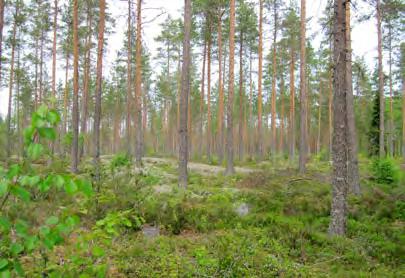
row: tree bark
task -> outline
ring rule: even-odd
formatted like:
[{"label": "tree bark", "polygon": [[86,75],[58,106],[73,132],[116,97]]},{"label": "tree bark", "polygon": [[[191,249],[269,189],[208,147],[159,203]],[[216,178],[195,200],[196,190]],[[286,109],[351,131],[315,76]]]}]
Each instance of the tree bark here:
[{"label": "tree bark", "polygon": [[56,53],[57,55],[56,50],[57,28],[58,5],[58,0],[54,0],[54,11],[53,30],[53,39],[52,58],[52,96],[55,100],[56,98]]},{"label": "tree bark", "polygon": [[208,161],[211,161],[211,128],[212,130],[211,123],[211,55],[212,37],[211,33],[212,29],[211,27],[211,23],[209,23],[209,27],[207,55],[207,132],[206,136],[207,146],[207,157]]},{"label": "tree bark", "polygon": [[207,44],[206,39],[204,39],[203,58],[202,72],[201,83],[201,91],[200,102],[200,106],[199,133],[200,136],[199,141],[199,153],[202,158],[203,150],[203,122],[204,108],[205,80],[205,74],[206,56]]},{"label": "tree bark", "polygon": [[230,0],[230,22],[229,45],[229,89],[228,93],[227,114],[227,147],[226,145],[227,153],[226,169],[225,174],[227,175],[231,175],[235,173],[234,167],[233,156],[234,155],[233,150],[233,108],[234,86],[234,64],[235,42],[234,44],[235,38],[234,39],[235,31],[235,0]]},{"label": "tree bark", "polygon": [[299,161],[299,173],[305,173],[306,169],[307,156],[308,150],[308,136],[307,125],[308,113],[306,83],[306,0],[301,0],[301,9],[300,32],[301,36],[300,41],[300,138]]},{"label": "tree bark", "polygon": [[276,45],[277,37],[277,10],[276,1],[274,0],[273,3],[274,22],[273,43],[273,49],[272,72],[272,83],[271,106],[271,153],[273,157],[276,152],[277,139],[276,132],[276,83],[277,61],[277,49]]},{"label": "tree bark", "polygon": [[[0,73],[2,72],[2,57],[3,51],[2,53],[3,47],[2,49],[3,43],[3,36],[4,18],[4,11],[5,5],[4,0],[0,0]],[[0,83],[1,81],[1,76],[2,78],[1,73],[0,75]]]},{"label": "tree bark", "polygon": [[243,127],[243,35],[244,35],[242,30],[240,33],[240,47],[239,60],[240,58],[239,65],[239,131],[239,142],[238,140],[239,146],[239,152],[238,150],[239,157],[239,161],[242,161],[243,157]]},{"label": "tree bark", "polygon": [[136,61],[135,84],[136,120],[135,122],[136,138],[135,155],[136,163],[137,167],[142,167],[143,140],[142,119],[142,60],[142,47],[141,43],[142,25],[141,8],[142,0],[137,0],[137,22],[136,45]]},{"label": "tree bark", "polygon": [[78,154],[79,132],[79,114],[78,105],[79,83],[79,52],[78,29],[78,0],[74,0],[73,5],[73,53],[74,57],[73,68],[74,73],[73,74],[73,101],[72,120],[73,138],[71,152],[71,171],[76,174],[78,170]]},{"label": "tree bark", "polygon": [[132,59],[131,55],[132,51],[132,45],[131,14],[131,0],[128,0],[128,27],[127,33],[128,31],[127,38],[128,43],[127,50],[127,90],[126,113],[126,150],[128,155],[131,154],[131,112],[133,100],[132,89]]},{"label": "tree bark", "polygon": [[12,100],[13,96],[12,95],[13,91],[14,79],[14,72],[15,56],[16,38],[17,28],[17,24],[19,13],[19,5],[17,4],[15,8],[14,19],[12,31],[11,54],[10,68],[9,87],[8,105],[7,122],[7,158],[10,158],[11,154],[12,142],[11,126]]},{"label": "tree bark", "polygon": [[179,147],[179,186],[185,188],[187,187],[187,182],[188,176],[187,172],[188,154],[188,134],[187,129],[188,105],[188,101],[190,90],[190,68],[191,60],[190,62],[191,49],[190,39],[191,31],[191,21],[192,13],[191,0],[185,0],[184,23],[183,57],[182,74],[180,108],[181,110],[180,117],[179,140],[180,138]]},{"label": "tree bark", "polygon": [[384,126],[385,126],[384,120],[385,108],[384,85],[383,67],[382,46],[382,16],[381,5],[380,0],[377,0],[376,7],[377,26],[378,48],[378,78],[379,84],[378,82],[379,100],[380,104],[379,119],[380,120],[379,127],[379,154],[380,158],[385,157],[385,130]]},{"label": "tree bark", "polygon": [[348,176],[348,167],[347,163],[348,159],[347,151],[348,145],[348,136],[347,120],[346,116],[347,112],[347,94],[348,90],[347,73],[347,66],[346,27],[345,5],[349,3],[347,0],[335,0],[334,7],[334,44],[333,51],[334,73],[333,77],[334,93],[334,114],[333,157],[332,194],[331,219],[329,226],[329,233],[332,235],[344,235],[346,230],[347,206]]},{"label": "tree bark", "polygon": [[106,3],[105,0],[99,0],[99,13],[98,36],[97,56],[96,77],[95,103],[94,131],[94,140],[95,146],[93,159],[95,164],[96,170],[95,176],[98,183],[100,180],[100,132],[101,110],[102,84],[103,55],[104,43],[105,16]]},{"label": "tree bark", "polygon": [[[91,8],[92,7],[88,6],[88,35],[87,39],[85,57],[84,80],[84,84],[82,102],[82,109],[81,132],[82,134],[86,134],[87,132],[88,110],[89,90],[90,77],[91,61],[92,31],[92,15]],[[84,154],[84,148],[85,142],[80,146],[79,156],[82,157]]]},{"label": "tree bark", "polygon": [[389,136],[388,140],[389,154],[392,158],[394,155],[394,137],[395,129],[394,125],[393,104],[393,91],[392,70],[392,26],[390,20],[388,23],[388,37],[389,65],[389,76],[388,74],[389,82],[389,92],[390,96],[389,103],[389,113],[390,111],[389,120]]},{"label": "tree bark", "polygon": [[291,44],[290,51],[291,60],[290,63],[290,151],[289,153],[290,161],[294,161],[295,157],[295,145],[296,141],[295,134],[295,51],[292,45]]},{"label": "tree bark", "polygon": [[223,150],[223,144],[224,138],[223,132],[224,120],[224,94],[223,90],[222,67],[222,12],[219,13],[218,20],[218,24],[217,28],[218,36],[218,77],[219,83],[218,87],[219,91],[218,112],[218,151],[219,163],[222,163],[224,151]]},{"label": "tree bark", "polygon": [[258,159],[261,160],[263,156],[263,152],[262,131],[262,86],[263,58],[263,22],[263,0],[259,0],[259,38],[258,53],[259,57],[258,62],[258,126],[257,133]]},{"label": "tree bark", "polygon": [[346,10],[345,14],[346,26],[346,67],[347,97],[347,104],[348,148],[348,181],[350,189],[354,194],[359,195],[361,191],[360,188],[360,183],[358,161],[358,147],[356,131],[354,109],[353,83],[352,82],[352,60],[351,37],[350,10],[350,1],[346,1]]}]

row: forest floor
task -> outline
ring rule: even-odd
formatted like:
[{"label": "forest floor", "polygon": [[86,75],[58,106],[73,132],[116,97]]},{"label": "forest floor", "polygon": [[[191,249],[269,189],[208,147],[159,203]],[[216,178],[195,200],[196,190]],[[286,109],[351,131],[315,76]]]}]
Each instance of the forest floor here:
[{"label": "forest floor", "polygon": [[[27,258],[25,263],[28,277],[50,276],[55,277],[116,277],[405,277],[405,266],[403,260],[405,256],[405,185],[402,180],[398,185],[377,184],[369,175],[369,161],[361,161],[363,196],[349,196],[349,209],[348,233],[346,238],[331,237],[327,234],[331,198],[330,167],[328,162],[312,161],[306,175],[300,175],[286,162],[264,162],[259,165],[238,167],[234,176],[226,177],[222,174],[225,168],[201,163],[190,163],[189,187],[184,190],[177,187],[177,165],[174,159],[148,157],[144,159],[145,165],[141,171],[131,166],[111,167],[112,157],[104,156],[102,182],[97,193],[89,200],[66,197],[58,193],[37,198],[35,208],[15,208],[27,211],[27,216],[41,218],[46,212],[57,211],[62,205],[69,212],[80,216],[81,222],[72,235],[64,243],[45,256],[39,253],[33,258]],[[81,166],[83,175],[89,175],[91,167],[85,164]]]}]

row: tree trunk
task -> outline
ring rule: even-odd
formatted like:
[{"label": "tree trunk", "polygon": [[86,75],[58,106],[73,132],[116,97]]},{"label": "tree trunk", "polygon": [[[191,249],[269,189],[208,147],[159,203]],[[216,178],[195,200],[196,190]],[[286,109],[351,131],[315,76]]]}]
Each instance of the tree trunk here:
[{"label": "tree trunk", "polygon": [[234,59],[235,47],[234,43],[235,37],[234,39],[235,31],[235,0],[230,0],[230,22],[229,45],[229,89],[228,93],[227,114],[227,147],[226,145],[227,152],[226,175],[231,175],[235,173],[234,167],[233,156],[234,155],[233,150],[233,107],[234,85]]},{"label": "tree trunk", "polygon": [[100,132],[101,108],[102,86],[103,53],[104,43],[105,16],[105,11],[106,5],[105,0],[99,0],[99,14],[98,35],[97,58],[96,79],[95,102],[94,130],[94,140],[95,146],[94,155],[93,159],[96,166],[96,174],[95,172],[96,181],[99,182],[100,180]]},{"label": "tree trunk", "polygon": [[52,58],[52,96],[55,100],[56,98],[56,54],[57,49],[56,48],[57,30],[57,26],[58,6],[58,0],[54,0],[54,11],[53,30],[53,39]]},{"label": "tree trunk", "polygon": [[211,27],[211,23],[209,23],[209,27],[207,55],[207,133],[206,137],[207,143],[207,157],[208,161],[211,161],[211,108],[211,50],[212,42]]},{"label": "tree trunk", "polygon": [[[82,103],[82,112],[81,129],[81,133],[85,135],[87,132],[88,110],[89,91],[90,77],[91,61],[92,31],[92,15],[91,8],[89,5],[88,10],[88,34],[86,46],[84,76],[84,85]],[[85,141],[80,147],[79,155],[81,158],[84,154],[84,149]]]},{"label": "tree trunk", "polygon": [[284,74],[282,71],[280,77],[281,78],[280,83],[280,96],[281,104],[280,123],[280,128],[279,145],[279,149],[280,153],[284,154],[284,149],[285,121],[285,109],[284,92],[285,88],[284,79]]},{"label": "tree trunk", "polygon": [[394,135],[395,129],[394,125],[393,106],[393,91],[392,70],[392,26],[390,20],[388,23],[388,36],[389,44],[388,42],[389,58],[389,92],[390,96],[389,109],[390,114],[389,121],[389,136],[388,141],[389,153],[392,158],[394,155]]},{"label": "tree trunk", "polygon": [[224,94],[223,90],[222,67],[222,13],[220,13],[218,17],[218,24],[217,28],[218,36],[218,77],[219,83],[218,87],[219,91],[218,112],[218,144],[218,151],[219,163],[221,164],[223,160],[223,153],[224,155],[223,146],[223,141],[224,136],[223,132],[224,118]]},{"label": "tree trunk", "polygon": [[[402,153],[404,164],[405,162],[405,75],[403,75],[402,78],[402,86],[403,98],[402,115]],[[403,57],[402,59],[404,59]]]},{"label": "tree trunk", "polygon": [[[3,36],[4,18],[4,11],[5,5],[4,0],[0,0],[0,73],[2,72],[2,57],[3,51],[2,53],[3,40]],[[1,76],[2,78],[1,73],[0,75],[0,83],[1,81]]]},{"label": "tree trunk", "polygon": [[263,34],[262,29],[263,31],[263,0],[259,0],[260,7],[259,8],[259,38],[258,53],[259,57],[258,66],[258,121],[257,136],[258,156],[259,160],[261,160],[263,156],[263,152],[262,131],[262,86],[263,58]]},{"label": "tree trunk", "polygon": [[252,69],[253,65],[252,64],[252,48],[250,49],[249,62],[249,106],[248,125],[248,130],[249,132],[247,138],[247,145],[249,150],[249,154],[252,155],[254,151],[252,148],[253,144],[252,129],[252,124],[253,114],[252,116],[253,110],[253,88]]},{"label": "tree trunk", "polygon": [[39,92],[40,90],[39,97],[39,101],[40,103],[44,102],[44,99],[46,99],[46,96],[44,96],[43,75],[44,57],[44,39],[45,41],[44,34],[44,30],[41,30],[40,52],[40,65],[39,84]]},{"label": "tree trunk", "polygon": [[347,136],[348,131],[346,113],[347,115],[347,99],[348,83],[346,79],[349,76],[346,74],[347,68],[347,59],[341,59],[346,56],[346,36],[345,31],[346,27],[345,5],[350,3],[346,0],[335,0],[334,9],[335,16],[334,21],[334,45],[333,50],[334,72],[333,76],[334,94],[334,117],[333,154],[332,195],[331,218],[329,226],[329,233],[333,235],[344,235],[346,230],[347,206],[347,200],[346,202],[348,187],[347,177],[348,171],[348,167],[347,163],[348,159],[347,150],[348,147]]},{"label": "tree trunk", "polygon": [[377,0],[376,9],[377,24],[378,46],[378,78],[379,84],[378,82],[379,100],[380,104],[379,117],[379,154],[380,158],[384,157],[385,155],[384,122],[385,107],[384,90],[383,68],[382,45],[382,16],[381,5],[380,0]]},{"label": "tree trunk", "polygon": [[127,38],[128,43],[127,52],[127,90],[126,113],[126,150],[128,155],[131,154],[131,112],[133,100],[132,91],[132,60],[131,56],[132,50],[132,38],[131,33],[132,35],[131,24],[131,0],[128,0],[128,27],[127,33],[128,31]]},{"label": "tree trunk", "polygon": [[350,189],[354,194],[359,195],[361,190],[360,189],[360,183],[358,161],[358,147],[356,131],[354,109],[353,83],[352,82],[352,60],[351,37],[350,10],[350,1],[346,1],[346,11],[345,15],[346,25],[346,62],[347,70],[346,68],[347,96],[347,108],[348,144],[348,181]]},{"label": "tree trunk", "polygon": [[301,35],[300,40],[300,138],[299,161],[299,173],[305,173],[306,169],[307,156],[308,150],[308,137],[307,124],[308,114],[306,82],[306,0],[301,0],[301,9],[300,32]]},{"label": "tree trunk", "polygon": [[332,80],[332,69],[330,69],[329,76],[329,81],[328,79],[329,86],[328,105],[328,117],[329,129],[328,127],[329,135],[329,156],[331,159],[333,151],[332,149],[333,133],[333,119],[332,115],[333,113],[332,109],[333,99],[333,90],[332,85],[333,87]]},{"label": "tree trunk", "polygon": [[323,84],[321,80],[319,86],[318,111],[318,127],[317,138],[316,149],[316,153],[319,154],[321,150],[321,129],[322,125],[321,124],[322,106],[322,100],[323,88]]},{"label": "tree trunk", "polygon": [[191,33],[191,21],[192,13],[191,0],[185,0],[184,25],[183,57],[181,92],[180,107],[181,111],[180,115],[179,142],[179,186],[184,188],[187,187],[187,179],[188,147],[187,116],[188,118],[188,101],[190,90],[190,68],[191,60],[190,62],[191,49],[190,39]]},{"label": "tree trunk", "polygon": [[10,68],[9,87],[8,105],[7,122],[7,158],[10,158],[11,154],[12,142],[11,126],[12,100],[13,96],[12,95],[13,91],[14,77],[14,72],[15,52],[16,42],[17,24],[19,13],[19,5],[17,4],[15,8],[14,20],[13,25],[12,31],[11,54]]},{"label": "tree trunk", "polygon": [[295,157],[295,145],[296,141],[295,136],[295,52],[293,47],[291,44],[290,51],[291,60],[290,65],[290,151],[289,153],[290,161],[294,161]]},{"label": "tree trunk", "polygon": [[202,158],[203,148],[203,126],[204,104],[204,100],[205,80],[205,72],[206,56],[207,44],[206,39],[204,39],[203,58],[202,72],[201,83],[201,87],[200,106],[200,114],[199,125],[200,123],[199,130],[199,136],[200,134],[199,143],[199,153]]},{"label": "tree trunk", "polygon": [[276,2],[275,0],[273,1],[274,9],[273,8],[274,16],[274,21],[273,44],[273,49],[272,72],[272,83],[271,106],[271,152],[272,156],[274,156],[276,152],[277,139],[276,134],[276,83],[277,61],[277,49],[276,45],[277,37],[277,17]]},{"label": "tree trunk", "polygon": [[243,31],[241,31],[240,34],[240,51],[239,56],[240,60],[239,65],[239,137],[238,135],[239,139],[238,141],[239,145],[239,152],[238,150],[239,157],[239,161],[242,161],[243,157],[243,127]]},{"label": "tree trunk", "polygon": [[136,138],[135,155],[137,168],[142,166],[143,142],[142,119],[142,66],[142,47],[141,42],[142,26],[141,19],[142,21],[141,8],[142,0],[137,0],[137,22],[136,45],[136,64],[135,83],[136,120],[135,122]]},{"label": "tree trunk", "polygon": [[78,170],[78,154],[79,132],[79,114],[78,105],[79,83],[79,52],[78,29],[78,0],[74,0],[73,5],[74,3],[73,10],[73,53],[74,57],[73,72],[74,70],[73,79],[73,101],[72,120],[73,138],[71,152],[71,171],[76,174]]}]

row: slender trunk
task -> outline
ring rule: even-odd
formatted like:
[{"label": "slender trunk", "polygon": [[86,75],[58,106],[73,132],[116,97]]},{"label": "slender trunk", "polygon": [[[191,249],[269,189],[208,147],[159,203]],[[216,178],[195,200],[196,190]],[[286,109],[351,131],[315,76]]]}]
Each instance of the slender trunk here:
[{"label": "slender trunk", "polygon": [[119,138],[120,122],[121,118],[120,107],[120,100],[118,97],[115,102],[114,113],[113,117],[114,117],[113,136],[113,145],[112,143],[113,148],[113,152],[116,153],[119,151]]},{"label": "slender trunk", "polygon": [[263,36],[262,32],[263,18],[263,0],[259,0],[260,7],[259,10],[259,39],[258,52],[259,56],[258,67],[258,121],[257,136],[258,152],[258,156],[259,160],[262,159],[263,154],[262,131],[262,71],[263,64],[262,66],[263,54],[262,55],[263,47]]},{"label": "slender trunk", "polygon": [[17,22],[19,14],[19,4],[17,4],[15,10],[13,26],[12,30],[11,55],[10,67],[9,88],[8,106],[7,121],[7,158],[10,158],[11,154],[12,142],[11,125],[12,101],[13,97],[12,95],[13,91],[14,77],[14,68],[15,56],[16,40],[17,26]]},{"label": "slender trunk", "polygon": [[293,46],[291,46],[290,51],[291,60],[290,63],[290,153],[289,157],[292,162],[295,158],[295,140],[296,142],[295,135],[295,52]]},{"label": "slender trunk", "polygon": [[235,33],[235,0],[230,0],[230,22],[229,45],[229,89],[228,93],[227,114],[227,144],[226,148],[227,148],[226,174],[231,176],[235,172],[234,168],[233,155],[234,155],[233,150],[233,107],[234,85],[234,59],[235,47],[234,43],[235,39],[234,37]]},{"label": "slender trunk", "polygon": [[388,142],[389,152],[390,156],[394,157],[394,134],[395,130],[394,126],[393,105],[393,91],[392,70],[392,27],[391,22],[388,22],[388,32],[389,30],[388,37],[389,43],[388,47],[389,53],[389,77],[388,75],[389,81],[389,92],[390,96],[389,109],[390,114],[389,121],[389,135]]},{"label": "slender trunk", "polygon": [[254,154],[253,153],[252,147],[253,143],[252,131],[252,125],[253,101],[253,88],[252,69],[252,48],[250,49],[249,64],[249,80],[250,78],[249,85],[249,107],[248,126],[248,130],[249,132],[247,138],[247,144],[249,151],[250,155]]},{"label": "slender trunk", "polygon": [[135,124],[136,136],[135,156],[137,168],[142,166],[143,141],[142,120],[142,63],[141,58],[142,60],[142,56],[141,33],[142,35],[141,22],[142,18],[141,12],[141,8],[142,0],[137,0],[137,22],[136,45],[136,63],[135,86],[136,118]]},{"label": "slender trunk", "polygon": [[78,0],[74,0],[73,5],[74,3],[73,10],[73,51],[74,57],[73,68],[74,72],[73,77],[73,99],[72,122],[73,138],[72,142],[71,155],[71,171],[76,174],[78,170],[78,155],[79,133],[79,112],[78,105],[79,83],[79,52],[78,29]]},{"label": "slender trunk", "polygon": [[329,226],[329,233],[333,235],[344,235],[346,231],[347,207],[347,197],[348,185],[347,181],[348,167],[347,163],[348,159],[347,151],[348,143],[347,131],[348,132],[346,113],[347,114],[347,90],[348,83],[346,79],[347,64],[346,59],[342,59],[346,54],[346,38],[345,32],[346,26],[345,5],[350,3],[345,0],[335,0],[334,8],[335,12],[334,25],[334,45],[333,49],[334,71],[333,77],[334,81],[334,122],[333,149],[332,200],[331,213],[331,220]]},{"label": "slender trunk", "polygon": [[346,78],[347,86],[346,84],[347,96],[346,94],[347,102],[347,124],[348,140],[347,138],[348,146],[348,182],[350,189],[354,194],[359,195],[360,193],[360,183],[358,161],[358,147],[356,131],[354,109],[353,83],[352,82],[352,60],[351,37],[350,10],[350,1],[347,1],[345,6],[346,10],[345,14],[346,28],[346,68]]},{"label": "slender trunk", "polygon": [[323,84],[321,80],[319,87],[318,110],[318,127],[317,138],[316,149],[316,153],[319,154],[321,150],[321,126],[322,128],[321,122],[322,108],[322,104]]},{"label": "slender trunk", "polygon": [[4,11],[5,5],[4,0],[0,0],[0,81],[1,83],[1,79],[2,75],[1,76],[2,68],[2,57],[3,51],[2,53],[3,39],[3,35],[4,17]]},{"label": "slender trunk", "polygon": [[128,0],[128,15],[127,38],[127,89],[126,112],[126,150],[128,155],[131,154],[131,112],[133,99],[132,92],[132,59],[131,55],[132,51],[132,38],[131,33],[132,35],[131,24],[131,0]]},{"label": "slender trunk", "polygon": [[190,62],[191,49],[190,39],[191,31],[191,21],[192,11],[191,0],[185,0],[184,25],[183,57],[182,75],[181,92],[182,93],[180,101],[181,101],[180,106],[181,112],[180,117],[179,140],[180,138],[179,147],[179,186],[184,188],[187,187],[187,182],[188,176],[187,172],[188,156],[188,134],[187,129],[188,105],[188,101],[190,90],[190,68],[191,60]]},{"label": "slender trunk", "polygon": [[56,48],[57,30],[57,26],[58,6],[58,0],[54,0],[54,11],[53,30],[53,39],[52,58],[52,96],[55,100],[56,98],[56,54],[57,49]]},{"label": "slender trunk", "polygon": [[239,153],[238,151],[239,156],[239,160],[242,161],[243,157],[243,105],[243,33],[241,30],[240,35],[240,47],[239,60],[240,58],[239,65],[239,137],[239,142],[238,140],[239,146]]},{"label": "slender trunk", "polygon": [[64,135],[66,135],[67,131],[68,109],[69,103],[69,85],[68,81],[69,71],[69,54],[67,51],[66,55],[65,74],[64,96],[63,99],[64,99],[63,103],[63,121],[62,132],[63,136],[60,136],[63,138]]},{"label": "slender trunk", "polygon": [[46,97],[44,96],[43,75],[44,56],[44,39],[45,41],[44,34],[44,30],[41,30],[40,52],[40,62],[39,71],[40,69],[39,78],[39,102],[42,103]]},{"label": "slender trunk", "polygon": [[306,0],[301,0],[301,9],[300,32],[301,36],[300,41],[300,146],[299,155],[300,153],[299,162],[299,173],[305,173],[306,169],[307,156],[308,150],[308,135],[307,124],[308,114],[306,82]]},{"label": "slender trunk", "polygon": [[224,94],[223,90],[222,67],[222,11],[218,17],[218,24],[217,28],[218,36],[218,77],[219,83],[218,87],[219,91],[218,112],[218,144],[218,151],[219,163],[222,163],[224,151],[223,150],[223,141],[224,135],[223,136],[224,113]]},{"label": "slender trunk", "polygon": [[271,152],[273,157],[276,152],[276,143],[277,145],[276,139],[277,141],[276,132],[276,82],[277,62],[277,49],[276,45],[277,37],[277,18],[276,1],[273,1],[274,7],[273,11],[274,15],[274,22],[273,45],[273,49],[272,72],[272,83],[271,106]]},{"label": "slender trunk", "polygon": [[203,125],[204,105],[204,100],[205,80],[205,72],[206,56],[207,44],[206,39],[204,39],[203,58],[202,72],[201,83],[201,88],[200,107],[200,114],[199,125],[200,123],[199,130],[199,136],[200,134],[199,143],[199,153],[202,158],[203,148]]},{"label": "slender trunk", "polygon": [[38,59],[39,53],[38,55],[39,49],[39,40],[40,39],[36,38],[35,45],[35,60],[34,58],[35,64],[35,82],[34,80],[35,86],[35,94],[34,109],[36,110],[38,107],[39,100],[38,85]]},{"label": "slender trunk", "polygon": [[[405,162],[405,75],[403,75],[402,78],[402,83],[403,99],[402,116],[402,153],[404,164]],[[403,57],[402,59],[404,59]]]},{"label": "slender trunk", "polygon": [[[84,71],[84,82],[82,105],[82,111],[81,130],[82,134],[86,135],[87,131],[88,111],[89,90],[91,62],[91,51],[92,41],[91,42],[92,35],[92,14],[89,6],[88,9],[88,34],[86,44],[85,62]],[[81,158],[84,154],[84,148],[85,142],[80,146],[80,151],[79,155]]]},{"label": "slender trunk", "polygon": [[207,55],[207,133],[206,137],[207,143],[207,158],[209,162],[211,159],[211,106],[211,49],[212,43],[211,28],[211,24],[210,22],[209,27]]},{"label": "slender trunk", "polygon": [[18,47],[17,52],[17,71],[18,73],[16,77],[16,115],[17,119],[16,119],[18,142],[18,148],[17,152],[20,159],[23,155],[24,150],[23,139],[24,139],[21,133],[22,127],[20,107],[20,86],[21,80],[20,55],[21,49],[22,48]]},{"label": "slender trunk", "polygon": [[328,117],[329,129],[328,127],[329,135],[329,156],[331,159],[333,151],[332,149],[333,137],[333,120],[332,116],[333,112],[332,110],[333,96],[333,90],[332,85],[333,87],[332,80],[332,69],[330,69],[329,76],[329,87],[328,106]]},{"label": "slender trunk", "polygon": [[96,166],[96,171],[95,175],[96,177],[96,181],[99,182],[100,180],[100,132],[101,108],[102,86],[102,79],[103,59],[104,39],[105,17],[105,11],[106,5],[105,0],[99,0],[99,14],[98,35],[97,58],[96,78],[95,101],[94,131],[94,140],[95,146],[94,155],[93,159]]},{"label": "slender trunk", "polygon": [[380,158],[384,157],[385,155],[384,122],[385,107],[384,90],[383,68],[382,45],[382,16],[381,5],[380,0],[377,0],[376,9],[377,24],[378,46],[378,76],[379,84],[378,82],[379,100],[380,104],[379,119],[379,154]]},{"label": "slender trunk", "polygon": [[279,150],[283,155],[284,153],[284,143],[285,123],[285,111],[284,92],[284,86],[285,88],[284,80],[284,76],[282,71],[280,77],[281,78],[280,83],[280,96],[281,104],[280,123],[280,131],[279,146]]}]

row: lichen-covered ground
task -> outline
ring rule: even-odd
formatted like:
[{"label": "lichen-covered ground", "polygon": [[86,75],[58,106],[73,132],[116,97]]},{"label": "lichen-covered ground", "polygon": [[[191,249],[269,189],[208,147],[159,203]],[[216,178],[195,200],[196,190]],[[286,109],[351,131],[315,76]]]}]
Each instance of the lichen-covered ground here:
[{"label": "lichen-covered ground", "polygon": [[[369,176],[367,161],[362,161],[362,196],[349,198],[349,212],[347,238],[335,238],[327,235],[331,199],[329,177],[329,167],[327,162],[311,162],[307,176],[300,176],[285,162],[262,163],[251,168],[245,166],[233,177],[224,177],[219,167],[192,163],[189,186],[185,191],[176,186],[176,165],[173,160],[159,159],[146,159],[145,167],[141,170],[131,167],[110,167],[110,158],[105,158],[102,180],[97,194],[87,201],[67,199],[61,194],[50,195],[37,201],[35,209],[30,210],[29,216],[41,217],[41,213],[63,206],[71,213],[77,214],[82,219],[74,233],[57,249],[25,259],[27,277],[34,277],[110,277],[405,277],[405,185],[400,182],[394,185],[379,184]],[[83,174],[88,175],[90,170],[83,166]]]}]

